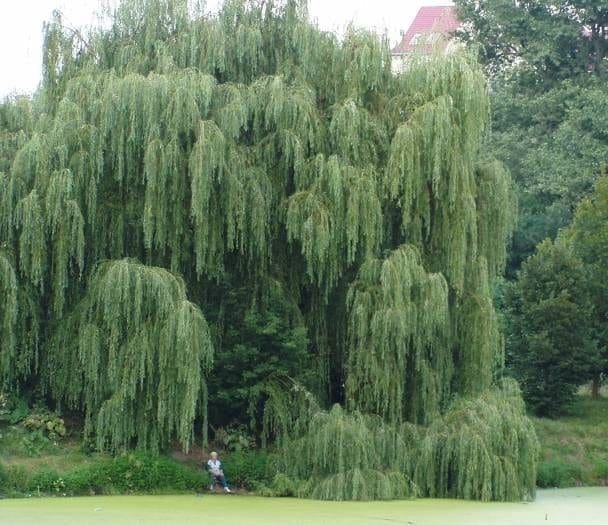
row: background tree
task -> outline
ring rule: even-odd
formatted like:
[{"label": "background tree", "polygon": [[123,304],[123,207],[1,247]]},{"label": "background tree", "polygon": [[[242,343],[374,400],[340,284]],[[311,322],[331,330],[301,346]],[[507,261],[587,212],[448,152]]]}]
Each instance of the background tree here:
[{"label": "background tree", "polygon": [[608,178],[604,176],[598,180],[593,194],[588,198],[583,200],[578,207],[573,223],[568,233],[571,239],[573,249],[586,266],[590,292],[594,315],[592,319],[595,340],[599,351],[598,360],[592,365],[592,397],[598,397],[602,376],[608,373]]},{"label": "background tree", "polygon": [[248,422],[248,415],[255,414],[265,383],[273,378],[291,377],[314,390],[318,390],[318,375],[313,358],[309,352],[309,340],[305,321],[298,306],[277,281],[267,279],[256,286],[246,285],[239,286],[224,280],[214,293],[220,298],[216,301],[220,306],[208,314],[209,321],[217,331],[213,373],[209,379],[209,396],[213,401],[210,405],[210,419],[215,427]]},{"label": "background tree", "polygon": [[608,43],[606,37],[608,33],[608,8],[602,0],[558,0],[554,1],[540,0],[519,1],[513,0],[455,0],[460,18],[466,24],[460,34],[464,40],[478,46],[481,59],[493,76],[517,77],[517,81],[523,85],[537,91],[541,90],[540,82],[545,90],[564,80],[584,76],[590,71],[603,78],[607,73]]},{"label": "background tree", "polygon": [[608,105],[607,77],[608,73],[608,8],[603,0],[573,0],[516,2],[512,0],[456,0],[460,18],[466,23],[459,36],[479,50],[480,57],[492,79],[493,131],[489,139],[489,149],[510,168],[519,191],[520,219],[511,250],[508,274],[513,277],[517,269],[538,243],[547,237],[554,238],[559,230],[569,224],[579,201],[590,193],[608,155],[608,140],[606,120]]},{"label": "background tree", "polygon": [[593,338],[593,306],[590,295],[587,271],[581,260],[576,257],[565,243],[546,240],[538,246],[536,253],[524,263],[516,281],[507,288],[506,300],[509,331],[507,361],[519,380],[528,406],[536,413],[543,416],[555,416],[566,411],[580,385],[590,377],[598,357],[596,344]]}]

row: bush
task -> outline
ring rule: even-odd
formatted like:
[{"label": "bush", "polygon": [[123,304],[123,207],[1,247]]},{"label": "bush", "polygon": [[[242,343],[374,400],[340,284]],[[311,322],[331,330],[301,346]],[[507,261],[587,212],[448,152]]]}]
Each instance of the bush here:
[{"label": "bush", "polygon": [[272,481],[270,485],[262,484],[259,491],[260,495],[267,497],[294,497],[298,495],[298,488],[296,482],[282,473],[277,473]]},{"label": "bush", "polygon": [[7,470],[1,462],[0,465],[0,493],[7,490],[8,488],[8,480],[9,482],[8,474]]},{"label": "bush", "polygon": [[43,411],[28,416],[23,420],[22,424],[27,430],[42,432],[52,439],[57,439],[66,435],[66,427],[63,419],[54,414]]},{"label": "bush", "polygon": [[5,393],[0,393],[0,422],[6,422],[12,425],[16,424],[23,420],[28,415],[29,411],[27,402],[23,399],[10,396]]},{"label": "bush", "polygon": [[158,456],[131,454],[114,459],[109,473],[115,487],[122,491],[148,492],[162,490],[176,490],[180,491],[200,489],[206,480],[202,472],[198,472],[166,457]]},{"label": "bush", "polygon": [[272,480],[276,470],[273,469],[273,463],[271,458],[267,453],[250,451],[252,452],[235,452],[228,455],[224,462],[226,475],[230,484],[250,490],[254,490],[260,485],[269,483]]},{"label": "bush", "polygon": [[44,467],[30,474],[21,466],[13,466],[7,467],[0,465],[0,491],[13,495],[33,493],[64,495],[123,494],[139,493],[188,492],[198,491],[208,483],[205,474],[166,457],[134,453],[110,459],[105,458],[74,467],[66,472],[60,472]]},{"label": "bush", "polygon": [[595,482],[601,485],[608,485],[608,462],[599,460],[594,466],[592,470],[592,475]]},{"label": "bush", "polygon": [[94,463],[87,465],[81,465],[70,470],[64,475],[63,479],[66,493],[72,495],[91,495],[115,492],[111,483],[105,473],[106,469],[104,463]]},{"label": "bush", "polygon": [[[82,495],[111,494],[164,493],[196,492],[209,485],[208,474],[200,469],[195,469],[165,456],[160,456],[144,453],[129,453],[114,458],[102,457],[73,467],[66,471],[60,471],[44,466],[30,473],[21,465],[9,466],[0,464],[0,492],[10,495],[36,494],[77,496]],[[271,456],[265,453],[250,451],[229,454],[225,461],[227,478],[231,484],[251,490],[270,485],[273,480],[276,470]]]},{"label": "bush", "polygon": [[0,463],[0,490],[9,494],[22,493],[27,492],[28,482],[28,473],[24,467],[19,465],[2,466]]},{"label": "bush", "polygon": [[22,465],[4,465],[0,462],[0,493],[11,495],[21,495],[31,492],[38,492],[49,493],[53,492],[53,482],[59,478],[57,472],[45,468],[38,471],[32,476]]},{"label": "bush", "polygon": [[581,484],[582,473],[578,466],[565,462],[559,459],[544,462],[539,465],[537,477],[537,485],[542,488],[562,488],[576,486]]},{"label": "bush", "polygon": [[26,455],[32,457],[38,457],[45,453],[51,453],[56,450],[56,444],[49,439],[41,429],[25,433],[21,439],[21,448]]},{"label": "bush", "polygon": [[49,493],[58,492],[63,492],[63,488],[60,482],[61,478],[60,474],[56,470],[47,468],[42,468],[35,472],[30,478],[28,482],[28,490],[31,492]]},{"label": "bush", "polygon": [[215,434],[215,441],[219,444],[222,449],[234,452],[240,452],[249,450],[255,446],[255,441],[244,425],[232,425],[225,428],[219,428]]},{"label": "bush", "polygon": [[197,491],[207,483],[203,473],[190,468],[166,457],[138,453],[120,456],[116,458],[74,468],[65,475],[66,492],[74,495],[106,493],[140,493]]}]

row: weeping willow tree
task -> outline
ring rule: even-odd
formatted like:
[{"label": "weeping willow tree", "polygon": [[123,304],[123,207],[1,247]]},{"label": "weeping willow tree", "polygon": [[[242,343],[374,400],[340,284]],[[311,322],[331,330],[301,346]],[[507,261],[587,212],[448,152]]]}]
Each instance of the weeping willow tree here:
[{"label": "weeping willow tree", "polygon": [[266,407],[267,429],[283,457],[280,474],[303,496],[331,499],[377,499],[422,494],[488,499],[514,499],[533,496],[536,441],[515,389],[497,384],[502,368],[502,341],[491,297],[491,281],[502,272],[515,213],[509,174],[481,151],[488,122],[488,99],[484,78],[472,57],[460,54],[414,62],[401,76],[392,76],[387,39],[352,27],[341,40],[310,23],[305,0],[227,1],[215,16],[185,0],[124,0],[98,27],[85,33],[65,26],[58,12],[45,28],[43,82],[32,100],[15,98],[0,104],[0,378],[5,389],[18,391],[36,384],[52,404],[83,414],[86,432],[100,447],[115,450],[132,446],[159,449],[176,437],[187,449],[195,428],[205,428],[207,397],[206,378],[223,326],[209,326],[205,319],[225,305],[213,288],[219,282],[246,283],[255,289],[276,281],[300,313],[311,340],[309,351],[317,363],[315,401],[281,402],[275,388]]}]

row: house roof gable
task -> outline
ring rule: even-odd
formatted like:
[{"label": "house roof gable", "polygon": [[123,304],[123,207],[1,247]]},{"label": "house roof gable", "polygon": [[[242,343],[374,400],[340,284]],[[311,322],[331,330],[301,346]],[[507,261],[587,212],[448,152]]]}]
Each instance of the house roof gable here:
[{"label": "house roof gable", "polygon": [[446,36],[460,27],[460,23],[458,19],[455,6],[427,6],[421,7],[409,28],[404,34],[401,41],[393,50],[393,54],[405,54],[417,49],[420,37],[428,36],[433,34],[437,34]]}]

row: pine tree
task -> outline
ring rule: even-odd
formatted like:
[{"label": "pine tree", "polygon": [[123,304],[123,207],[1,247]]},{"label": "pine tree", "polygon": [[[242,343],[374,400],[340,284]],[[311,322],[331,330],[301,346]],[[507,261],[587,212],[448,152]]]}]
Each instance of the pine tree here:
[{"label": "pine tree", "polygon": [[[58,13],[45,29],[43,84],[31,103],[8,101],[1,107],[0,191],[2,366],[0,377],[9,390],[39,383],[51,402],[82,412],[88,432],[101,448],[162,448],[175,436],[188,448],[198,412],[206,419],[206,375],[222,326],[208,327],[204,315],[226,304],[212,292],[217,282],[278,283],[299,310],[311,343],[309,351],[318,363],[314,410],[296,403],[299,424],[289,426],[291,403],[269,398],[265,416],[283,454],[303,449],[308,454],[281,473],[297,482],[299,495],[334,499],[372,499],[422,494],[488,499],[514,499],[533,496],[536,440],[513,388],[494,385],[502,367],[502,344],[490,293],[491,281],[504,269],[505,245],[513,227],[514,207],[508,172],[479,152],[488,122],[488,97],[483,73],[467,54],[414,62],[404,75],[392,76],[388,43],[373,33],[351,28],[341,41],[310,23],[305,0],[254,2],[228,0],[214,17],[182,0],[124,0],[101,27],[85,35],[65,28]],[[370,452],[379,449],[382,465],[369,471]],[[454,436],[447,446],[437,444],[442,431]],[[459,413],[470,420],[461,430],[456,422]],[[434,473],[420,474],[432,456]],[[420,449],[427,463],[414,461]]]}]

